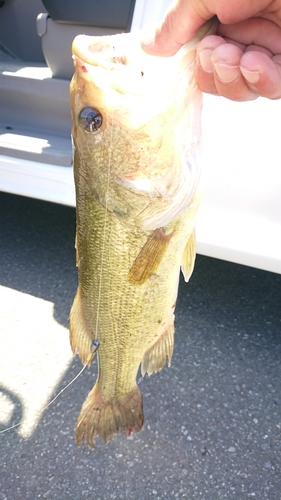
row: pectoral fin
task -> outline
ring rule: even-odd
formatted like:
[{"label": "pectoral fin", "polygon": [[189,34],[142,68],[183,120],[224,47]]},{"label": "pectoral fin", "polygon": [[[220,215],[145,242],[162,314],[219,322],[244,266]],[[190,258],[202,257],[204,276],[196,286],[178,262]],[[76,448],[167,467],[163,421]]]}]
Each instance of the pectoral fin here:
[{"label": "pectoral fin", "polygon": [[194,229],[189,239],[186,244],[183,256],[181,268],[186,282],[189,280],[192,274],[194,267],[196,255],[196,240],[195,231]]},{"label": "pectoral fin", "polygon": [[136,258],[128,275],[128,281],[132,284],[141,284],[145,283],[150,276],[156,273],[158,267],[163,257],[168,246],[170,240],[174,232],[169,233],[171,234],[166,234],[163,228],[158,228],[153,232],[151,237],[147,241]]}]

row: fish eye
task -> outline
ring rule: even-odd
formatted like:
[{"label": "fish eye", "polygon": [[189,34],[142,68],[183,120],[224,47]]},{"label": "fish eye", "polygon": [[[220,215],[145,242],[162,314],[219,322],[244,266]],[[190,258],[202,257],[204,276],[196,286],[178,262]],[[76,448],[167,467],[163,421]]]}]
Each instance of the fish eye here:
[{"label": "fish eye", "polygon": [[91,107],[85,107],[80,111],[79,118],[79,123],[82,128],[89,132],[96,132],[101,127],[103,120],[102,116],[100,112],[100,111],[95,108]]}]

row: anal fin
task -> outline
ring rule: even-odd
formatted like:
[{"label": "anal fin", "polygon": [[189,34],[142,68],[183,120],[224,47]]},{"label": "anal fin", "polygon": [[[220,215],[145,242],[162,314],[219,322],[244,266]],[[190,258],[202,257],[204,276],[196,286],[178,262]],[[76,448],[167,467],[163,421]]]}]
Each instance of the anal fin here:
[{"label": "anal fin", "polygon": [[149,376],[153,373],[158,373],[164,366],[166,362],[166,358],[168,358],[168,366],[170,366],[174,347],[174,315],[172,315],[172,318],[163,332],[156,340],[152,346],[145,352],[142,362],[141,367],[141,372],[143,377],[146,372]]},{"label": "anal fin", "polygon": [[91,346],[93,339],[92,335],[86,325],[81,307],[81,303],[80,292],[79,287],[70,312],[70,342],[73,353],[78,353],[81,360],[83,364],[87,363],[89,367],[94,356],[89,356],[91,352]]}]

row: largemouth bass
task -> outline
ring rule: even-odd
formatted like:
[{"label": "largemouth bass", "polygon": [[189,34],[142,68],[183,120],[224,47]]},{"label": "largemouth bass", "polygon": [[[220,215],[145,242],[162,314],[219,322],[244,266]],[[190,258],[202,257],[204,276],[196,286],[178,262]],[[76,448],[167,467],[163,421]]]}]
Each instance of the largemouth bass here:
[{"label": "largemouth bass", "polygon": [[76,243],[79,284],[70,315],[70,339],[72,350],[78,353],[83,363],[91,364],[92,352],[98,348],[98,378],[94,387],[84,402],[76,427],[76,442],[94,447],[97,434],[106,443],[120,431],[127,433],[140,430],[143,424],[142,395],[136,383],[136,377],[140,364],[142,375],[157,372],[165,365],[167,357],[170,366],[174,342],[174,313],[177,297],[180,266],[187,282],[193,270],[195,255],[194,227],[201,196],[200,183],[200,130],[201,93],[195,84],[194,71],[197,42],[212,30],[213,22],[206,24],[192,41],[187,44],[172,58],[160,58],[147,55],[141,50],[137,35],[125,34],[103,37],[77,36],[72,44],[75,71],[71,84],[72,132],[74,147],[74,169],[77,205],[77,220]]}]

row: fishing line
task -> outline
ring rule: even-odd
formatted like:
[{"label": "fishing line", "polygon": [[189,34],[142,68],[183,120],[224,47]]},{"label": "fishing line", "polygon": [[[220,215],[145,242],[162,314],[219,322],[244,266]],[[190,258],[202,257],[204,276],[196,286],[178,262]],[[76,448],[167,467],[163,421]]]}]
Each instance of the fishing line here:
[{"label": "fishing line", "polygon": [[[82,368],[78,373],[61,391],[46,405],[41,409],[41,413],[45,410],[54,403],[54,402],[71,384],[77,380],[77,379],[83,372],[87,366],[89,362],[92,362],[95,353],[99,347],[100,346],[100,342],[96,339],[91,342],[90,352],[85,363]],[[0,434],[4,433],[17,427],[21,425],[22,421],[18,423],[13,425],[7,428],[0,431]]]},{"label": "fishing line", "polygon": [[[67,388],[80,376],[87,366],[88,360],[87,361],[77,375],[60,391],[48,404],[41,409],[41,413],[42,412],[48,408]],[[17,427],[21,425],[22,421],[18,423],[13,425],[5,429],[0,431],[0,434],[4,433]]]},{"label": "fishing line", "polygon": [[107,175],[105,197],[105,205],[104,224],[103,229],[101,259],[100,272],[98,292],[97,309],[96,320],[95,337],[99,336],[98,335],[98,327],[100,314],[100,309],[101,295],[102,285],[103,269],[105,250],[105,240],[107,225],[108,206],[109,192],[109,188],[111,169],[112,154],[113,132],[113,125],[114,111],[113,109],[110,116],[111,120],[110,143],[110,147],[108,157],[108,162]]}]

